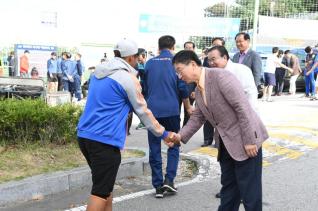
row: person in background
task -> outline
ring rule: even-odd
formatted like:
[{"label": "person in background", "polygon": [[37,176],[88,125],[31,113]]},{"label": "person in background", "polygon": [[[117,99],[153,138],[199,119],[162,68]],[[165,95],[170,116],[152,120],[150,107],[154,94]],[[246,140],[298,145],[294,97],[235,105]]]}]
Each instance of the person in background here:
[{"label": "person in background", "polygon": [[[209,47],[217,46],[225,46],[225,40],[221,37],[214,37],[211,41],[211,46]],[[209,65],[207,57],[206,56],[204,60],[203,62],[203,66],[205,67],[209,67]],[[207,51],[210,49],[208,48],[206,51],[206,55],[207,55]]]},{"label": "person in background", "polygon": [[25,50],[23,55],[20,58],[20,77],[23,78],[28,78],[29,76],[29,58],[30,52],[27,50]]},{"label": "person in background", "polygon": [[58,85],[58,89],[56,90],[60,91],[63,91],[63,76],[62,67],[64,64],[65,60],[64,60],[66,52],[62,52],[61,56],[57,59],[57,73]]},{"label": "person in background", "polygon": [[[214,128],[207,120],[203,127],[204,139],[204,143],[200,146],[202,147],[206,147],[212,145],[214,137]],[[219,37],[214,37],[212,40],[212,46],[225,46],[225,42],[223,38]],[[204,59],[203,67],[211,67],[210,64],[208,56]],[[207,54],[208,55],[211,49],[212,48],[208,49]]]},{"label": "person in background", "polygon": [[85,81],[82,86],[82,92],[83,98],[86,98],[87,97],[87,93],[89,89],[90,78],[91,78],[95,70],[95,66],[92,66],[88,68],[88,70],[90,74],[89,78],[87,78],[89,79]]},{"label": "person in background", "polygon": [[77,73],[76,64],[75,62],[71,60],[72,55],[68,52],[66,52],[63,56],[64,61],[62,63],[63,81],[63,90],[66,91],[70,92],[70,93],[73,98],[74,90],[74,78]]},{"label": "person in background", "polygon": [[297,56],[289,52],[291,51],[287,50],[285,52],[286,57],[289,59],[289,63],[290,67],[289,70],[291,74],[290,81],[289,94],[294,95],[296,94],[296,89],[297,89],[296,85],[296,81],[298,77],[301,73],[302,71],[300,65],[299,60]]},{"label": "person in background", "polygon": [[318,61],[317,53],[316,55],[313,50],[310,46],[307,46],[305,49],[306,54],[307,52],[305,63],[305,74],[304,72],[305,78],[305,93],[306,97],[314,98],[312,97],[315,96],[317,79],[315,83],[315,78],[314,76],[315,72],[318,72],[318,68],[316,67],[311,71],[312,68]]},{"label": "person in background", "polygon": [[244,32],[239,32],[235,37],[236,45],[239,50],[233,57],[233,62],[243,64],[247,66],[251,69],[254,79],[255,84],[259,91],[261,88],[262,68],[262,63],[261,58],[258,53],[251,49],[250,48],[250,38],[249,34]]},{"label": "person in background", "polygon": [[[283,91],[284,85],[284,78],[286,73],[286,69],[281,67],[276,67],[275,74],[276,83],[275,90],[275,95],[277,96],[281,96]],[[288,66],[288,64],[286,58],[282,55],[284,55],[284,51],[283,50],[279,50],[277,57],[278,57],[280,63],[285,64],[283,65]]]},{"label": "person in background", "polygon": [[58,88],[58,84],[57,71],[58,67],[57,60],[57,56],[55,52],[53,52],[51,53],[51,57],[47,62],[47,69],[48,87],[48,91],[51,92],[56,92]]},{"label": "person in background", "polygon": [[225,47],[223,46],[214,46],[210,49],[209,50],[208,54],[209,62],[209,66],[213,68],[220,68],[230,72],[233,73],[240,82],[251,106],[256,113],[258,113],[257,104],[257,90],[251,70],[245,65],[232,62],[230,59],[229,54]]},{"label": "person in background", "polygon": [[276,83],[275,75],[276,67],[279,67],[284,68],[292,72],[293,70],[290,68],[281,63],[278,57],[279,49],[278,47],[273,47],[272,50],[272,54],[268,56],[267,60],[266,61],[266,67],[264,71],[265,85],[264,93],[262,99],[264,101],[271,102],[273,101],[271,97],[272,95],[272,90]]},{"label": "person in background", "polygon": [[[190,94],[189,98],[190,102],[190,105],[193,106],[195,99],[195,93],[194,91],[196,87],[196,84],[194,83],[191,83],[187,84],[188,91]],[[186,50],[190,50],[195,52],[195,43],[191,41],[188,41],[184,43],[184,49]],[[182,126],[184,126],[187,122],[190,117],[190,116],[187,111],[185,105],[184,108],[184,118]],[[180,102],[181,103],[182,103],[181,99]]]},{"label": "person in background", "polygon": [[9,76],[11,77],[16,76],[16,69],[15,71],[16,67],[15,55],[14,51],[11,51],[7,59],[8,64],[9,68]]},{"label": "person in background", "polygon": [[31,69],[31,73],[30,74],[32,79],[38,79],[39,77],[39,73],[36,67],[34,67]]},{"label": "person in background", "polygon": [[76,53],[75,56],[75,67],[76,71],[74,77],[74,90],[75,96],[77,99],[77,101],[80,101],[82,99],[81,92],[82,94],[81,87],[82,77],[84,70],[84,66],[81,60],[82,55],[80,53]]},{"label": "person in background", "polygon": [[[143,48],[138,48],[138,60],[137,69],[138,73],[137,74],[137,78],[139,78],[140,84],[142,89],[142,93],[145,99],[148,97],[146,96],[147,90],[146,92],[144,82],[145,78],[145,66],[147,59],[147,51]],[[142,129],[146,129],[145,128],[144,124],[140,121],[141,122],[137,125],[136,130]]]}]

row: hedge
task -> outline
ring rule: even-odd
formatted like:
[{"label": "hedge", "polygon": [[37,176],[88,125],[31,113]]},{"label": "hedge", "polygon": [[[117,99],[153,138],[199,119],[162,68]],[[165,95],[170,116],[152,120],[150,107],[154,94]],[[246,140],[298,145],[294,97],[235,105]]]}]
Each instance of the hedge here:
[{"label": "hedge", "polygon": [[76,140],[76,126],[80,115],[82,111],[80,107],[76,107],[69,104],[52,107],[48,106],[43,100],[36,100],[28,99],[24,100],[8,99],[0,100],[0,140],[1,144],[10,145],[22,143],[26,144],[33,142],[64,144],[68,142]]}]

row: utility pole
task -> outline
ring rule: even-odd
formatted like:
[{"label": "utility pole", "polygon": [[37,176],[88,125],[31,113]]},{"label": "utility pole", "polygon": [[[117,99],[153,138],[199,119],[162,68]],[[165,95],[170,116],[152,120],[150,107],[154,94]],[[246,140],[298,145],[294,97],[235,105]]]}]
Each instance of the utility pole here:
[{"label": "utility pole", "polygon": [[252,48],[254,51],[256,48],[257,37],[258,25],[258,21],[259,5],[260,0],[259,2],[259,0],[255,0],[254,16],[253,25],[253,33]]}]

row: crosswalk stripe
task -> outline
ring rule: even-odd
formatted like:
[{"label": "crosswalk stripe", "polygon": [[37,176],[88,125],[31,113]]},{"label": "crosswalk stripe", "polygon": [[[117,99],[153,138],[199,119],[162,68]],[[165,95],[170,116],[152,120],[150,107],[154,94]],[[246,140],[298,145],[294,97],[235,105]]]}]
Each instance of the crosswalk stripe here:
[{"label": "crosswalk stripe", "polygon": [[271,166],[269,165],[273,164],[265,160],[263,160],[262,165],[264,167]]},{"label": "crosswalk stripe", "polygon": [[267,127],[279,129],[293,129],[295,131],[301,131],[310,133],[316,136],[318,136],[318,130],[316,129],[306,127],[298,126],[281,126],[267,125]]},{"label": "crosswalk stripe", "polygon": [[318,142],[302,138],[303,137],[291,135],[279,133],[270,133],[270,137],[272,138],[276,138],[285,140],[291,142],[300,144],[313,148],[318,148]]},{"label": "crosswalk stripe", "polygon": [[266,142],[264,142],[262,146],[263,146],[263,150],[264,149],[275,154],[284,156],[290,158],[290,159],[294,159],[298,158],[303,155],[303,153],[298,151],[289,149],[278,145],[273,143],[271,143],[268,141]]},{"label": "crosswalk stripe", "polygon": [[217,157],[218,153],[218,149],[217,148],[207,147],[203,147],[201,148],[200,148],[196,150],[191,151],[190,153],[195,153],[208,155],[213,157]]}]

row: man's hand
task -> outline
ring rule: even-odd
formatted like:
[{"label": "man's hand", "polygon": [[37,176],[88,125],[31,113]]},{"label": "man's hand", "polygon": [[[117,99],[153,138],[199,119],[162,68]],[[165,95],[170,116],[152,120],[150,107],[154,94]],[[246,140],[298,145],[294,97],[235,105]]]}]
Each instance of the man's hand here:
[{"label": "man's hand", "polygon": [[245,145],[244,147],[246,152],[249,158],[250,157],[256,157],[258,152],[258,150],[257,145]]},{"label": "man's hand", "polygon": [[195,92],[192,92],[190,95],[190,97],[191,99],[195,99]]},{"label": "man's hand", "polygon": [[191,107],[187,108],[187,112],[189,115],[193,115],[192,114],[195,108],[193,106],[189,106]]},{"label": "man's hand", "polygon": [[180,135],[173,132],[169,132],[167,137],[164,140],[165,144],[169,147],[173,147],[175,145],[180,145],[181,140],[181,136]]},{"label": "man's hand", "polygon": [[53,78],[53,74],[51,72],[50,74],[50,78]]},{"label": "man's hand", "polygon": [[172,141],[173,141],[175,145],[181,145],[181,135],[179,134],[173,133]]},{"label": "man's hand", "polygon": [[164,139],[164,143],[169,147],[173,147],[174,145],[173,138],[175,133],[173,132],[168,132],[168,136]]}]

